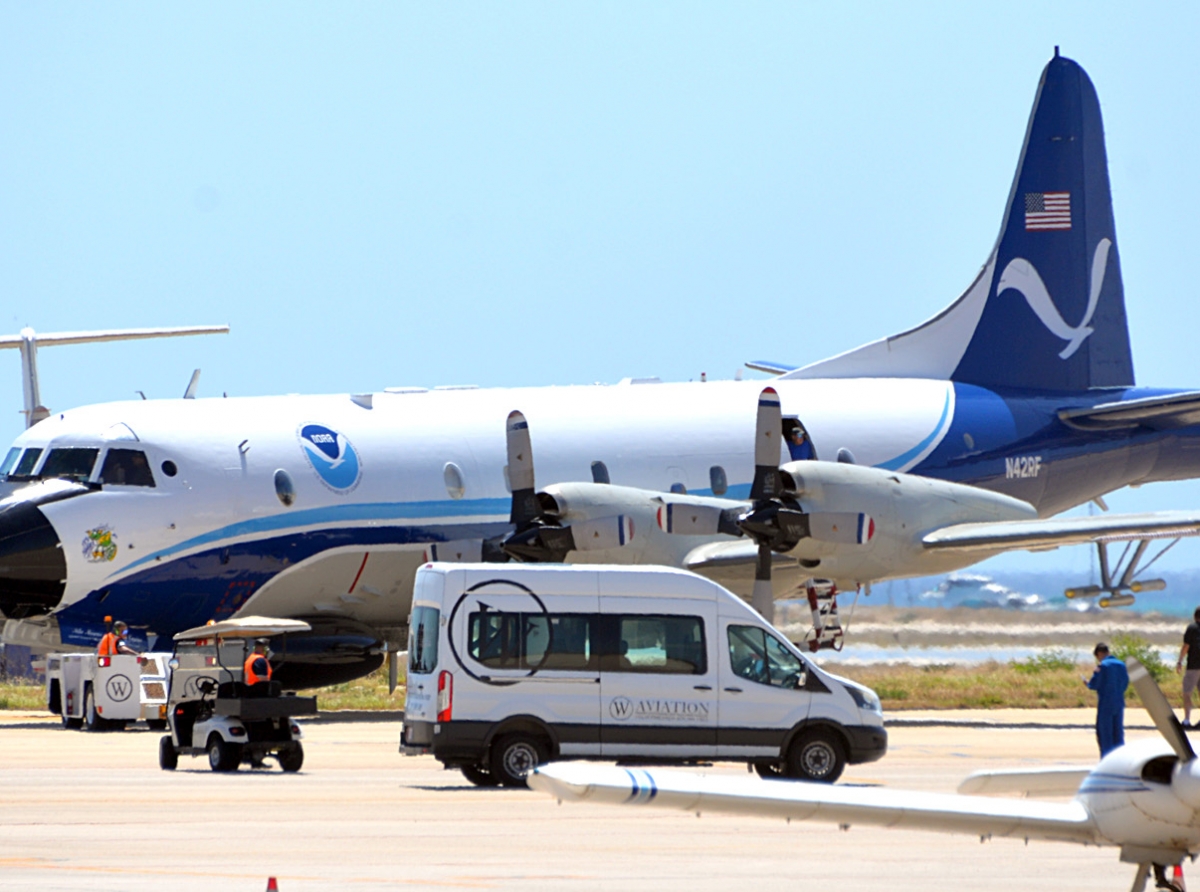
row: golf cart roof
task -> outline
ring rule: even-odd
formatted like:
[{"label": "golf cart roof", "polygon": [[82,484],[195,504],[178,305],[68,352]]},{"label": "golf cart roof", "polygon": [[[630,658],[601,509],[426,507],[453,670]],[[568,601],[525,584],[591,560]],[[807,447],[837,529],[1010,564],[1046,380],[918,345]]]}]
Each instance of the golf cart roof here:
[{"label": "golf cart roof", "polygon": [[183,631],[174,636],[174,641],[184,641],[211,638],[215,636],[226,638],[246,638],[271,637],[284,634],[308,631],[312,629],[308,623],[298,620],[257,616],[250,616],[236,619],[230,619]]}]

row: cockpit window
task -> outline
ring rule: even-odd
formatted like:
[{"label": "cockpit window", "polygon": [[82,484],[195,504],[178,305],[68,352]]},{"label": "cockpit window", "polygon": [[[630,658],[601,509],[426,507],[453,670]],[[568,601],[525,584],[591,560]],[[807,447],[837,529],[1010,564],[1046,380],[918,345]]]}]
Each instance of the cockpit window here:
[{"label": "cockpit window", "polygon": [[101,484],[155,487],[155,482],[145,453],[139,450],[111,448],[107,453],[101,473]]},{"label": "cockpit window", "polygon": [[41,456],[43,448],[30,448],[25,450],[19,461],[10,476],[16,478],[29,478],[32,474],[33,470]]},{"label": "cockpit window", "polygon": [[90,477],[99,453],[98,448],[55,448],[50,451],[38,475],[39,478],[59,478],[86,482]]},{"label": "cockpit window", "polygon": [[8,475],[21,451],[20,447],[12,447],[8,452],[0,468],[0,477],[4,477]]}]

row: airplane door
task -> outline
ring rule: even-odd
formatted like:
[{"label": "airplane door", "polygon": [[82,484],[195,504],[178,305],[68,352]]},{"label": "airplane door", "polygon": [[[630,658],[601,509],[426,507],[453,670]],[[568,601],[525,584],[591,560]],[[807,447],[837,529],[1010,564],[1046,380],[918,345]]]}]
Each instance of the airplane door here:
[{"label": "airplane door", "polygon": [[780,756],[782,743],[789,730],[808,716],[813,695],[799,686],[805,675],[806,665],[777,637],[761,625],[747,623],[744,619],[723,619],[718,646],[720,669],[720,693],[718,743],[718,757],[753,757],[776,758]]},{"label": "airplane door", "polygon": [[452,658],[439,657],[439,664],[454,671],[453,718],[493,722],[515,715],[532,715],[544,721],[556,733],[562,755],[596,755],[599,751],[599,661],[591,638],[598,605],[594,577],[555,579],[556,587],[578,585],[579,591],[542,595],[518,583],[504,580],[500,570],[496,579],[471,586],[450,606],[448,643]]},{"label": "airplane door", "polygon": [[715,633],[715,602],[685,599],[664,599],[658,607],[645,597],[603,597],[599,622],[601,637],[601,751],[605,757],[634,756],[644,758],[712,758],[716,752],[717,699],[715,690],[717,671],[709,659],[707,637]]}]

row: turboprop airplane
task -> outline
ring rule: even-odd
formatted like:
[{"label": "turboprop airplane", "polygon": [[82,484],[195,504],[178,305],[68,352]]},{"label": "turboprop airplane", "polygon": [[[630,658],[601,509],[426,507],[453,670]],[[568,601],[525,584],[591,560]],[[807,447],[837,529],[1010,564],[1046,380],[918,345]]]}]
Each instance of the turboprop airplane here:
[{"label": "turboprop airplane", "polygon": [[1200,852],[1200,762],[1164,695],[1141,664],[1129,659],[1130,679],[1163,737],[1133,742],[1111,751],[1093,769],[982,772],[969,776],[959,788],[960,793],[1018,793],[1047,796],[1075,796],[1067,803],[1022,799],[996,799],[983,795],[958,795],[699,774],[602,766],[583,762],[540,765],[528,778],[529,786],[563,801],[621,804],[678,810],[690,813],[721,812],[796,820],[822,820],[845,827],[860,824],[951,833],[1120,847],[1120,860],[1139,865],[1131,892],[1141,892],[1152,868],[1159,888],[1183,891],[1164,876],[1166,867],[1175,866],[1174,876],[1182,879],[1181,861]]},{"label": "turboprop airplane", "polygon": [[[537,434],[540,477],[566,487],[594,483],[560,505],[571,524],[625,514],[619,503],[629,489],[691,497],[748,498],[755,468],[751,437],[761,384],[733,381],[666,384],[627,380],[614,386],[495,389],[397,387],[369,394],[140,401],[88,406],[50,416],[18,437],[0,469],[16,487],[0,505],[0,608],[8,618],[4,638],[43,649],[94,644],[106,614],[121,618],[150,638],[244,611],[305,619],[314,627],[309,639],[289,642],[288,668],[309,673],[286,683],[324,684],[359,675],[382,663],[384,648],[403,646],[415,571],[432,543],[493,540],[515,531],[506,477],[506,417],[518,407]],[[998,241],[976,280],[949,309],[911,331],[779,376],[773,382],[788,431],[805,430],[810,457],[980,487],[1028,503],[1043,519],[1124,486],[1200,475],[1200,393],[1135,387],[1098,99],[1079,65],[1056,54],[1043,71]],[[728,549],[727,537],[657,536],[654,523],[638,525],[624,546],[566,553],[567,559],[696,566],[697,548]],[[752,547],[721,564],[734,591],[750,594],[758,550]],[[1137,561],[1104,578],[1112,596],[1130,596]],[[793,561],[791,582],[826,574],[825,556]]]}]

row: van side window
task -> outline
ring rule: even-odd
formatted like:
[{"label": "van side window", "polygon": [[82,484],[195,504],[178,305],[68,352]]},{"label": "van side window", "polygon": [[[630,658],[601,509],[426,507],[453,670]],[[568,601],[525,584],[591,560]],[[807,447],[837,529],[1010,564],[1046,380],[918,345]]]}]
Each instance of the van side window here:
[{"label": "van side window", "polygon": [[591,642],[591,628],[594,617],[586,614],[531,614],[489,611],[471,613],[469,617],[468,652],[474,661],[494,669],[534,669],[596,671]]},{"label": "van side window", "polygon": [[705,674],[707,670],[703,620],[699,617],[658,615],[604,615],[599,618],[604,628],[604,644],[601,665],[601,671],[670,674]]},{"label": "van side window", "polygon": [[409,647],[409,674],[420,675],[431,674],[437,666],[438,652],[438,638],[440,615],[438,609],[425,606],[418,606],[413,609],[411,624]]},{"label": "van side window", "polygon": [[736,675],[756,683],[792,689],[798,687],[805,665],[779,641],[759,627],[730,625],[728,629],[729,646],[731,667]]}]

